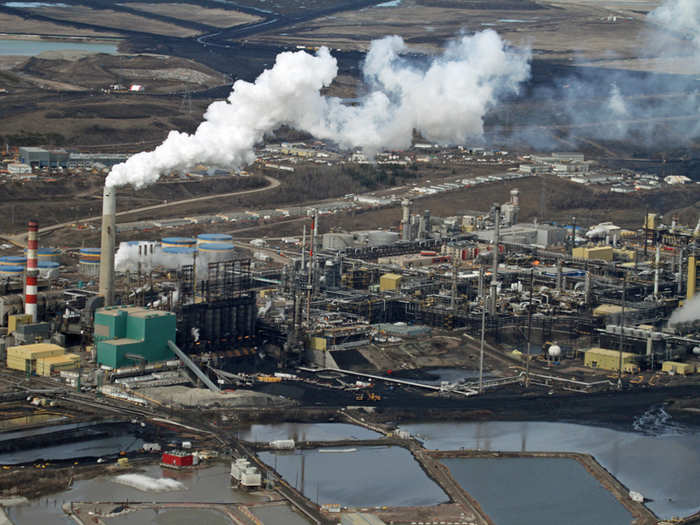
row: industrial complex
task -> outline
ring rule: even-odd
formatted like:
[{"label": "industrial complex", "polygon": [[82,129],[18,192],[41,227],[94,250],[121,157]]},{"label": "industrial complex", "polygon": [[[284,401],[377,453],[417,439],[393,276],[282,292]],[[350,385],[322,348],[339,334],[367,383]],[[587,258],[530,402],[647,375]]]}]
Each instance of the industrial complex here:
[{"label": "industrial complex", "polygon": [[0,9],[0,172],[0,525],[208,523],[215,525],[691,525],[700,523],[700,190],[697,114],[699,23],[694,0],[650,0],[605,2],[397,0],[217,1],[103,3],[5,2]]}]

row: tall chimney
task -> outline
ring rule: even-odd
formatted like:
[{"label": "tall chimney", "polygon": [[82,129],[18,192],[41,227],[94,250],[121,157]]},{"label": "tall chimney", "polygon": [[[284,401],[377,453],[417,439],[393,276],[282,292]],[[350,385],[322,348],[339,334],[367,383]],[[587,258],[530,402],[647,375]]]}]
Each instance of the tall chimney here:
[{"label": "tall chimney", "polygon": [[114,302],[114,255],[115,247],[116,221],[115,217],[116,209],[116,197],[114,188],[105,186],[103,194],[103,207],[100,264],[99,289],[99,295],[103,296],[105,306],[111,306]]},{"label": "tall chimney", "polygon": [[410,237],[410,211],[411,201],[407,199],[403,199],[401,203],[402,209],[402,219],[401,224],[402,236],[402,240],[407,241],[411,240]]},{"label": "tall chimney", "polygon": [[26,287],[25,294],[25,314],[31,315],[33,324],[38,321],[37,296],[38,257],[37,255],[38,243],[37,237],[38,231],[38,223],[32,220],[28,222],[27,253]]}]

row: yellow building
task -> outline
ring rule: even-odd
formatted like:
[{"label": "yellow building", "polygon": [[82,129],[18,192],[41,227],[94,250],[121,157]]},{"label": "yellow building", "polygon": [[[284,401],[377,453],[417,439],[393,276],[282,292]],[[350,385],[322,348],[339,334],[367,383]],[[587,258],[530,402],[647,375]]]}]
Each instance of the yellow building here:
[{"label": "yellow building", "polygon": [[[622,310],[622,306],[613,304],[604,303],[593,309],[592,313],[594,317],[601,317],[617,315],[621,314]],[[638,310],[635,308],[625,307],[625,312],[629,314]]]},{"label": "yellow building", "polygon": [[602,260],[608,262],[612,262],[614,254],[612,246],[594,246],[592,247],[577,247],[572,250],[572,255],[574,259],[591,260]]},{"label": "yellow building", "polygon": [[43,359],[59,356],[61,356],[65,353],[65,349],[58,345],[46,343],[38,343],[28,345],[7,347],[7,368],[16,370],[25,371],[29,370],[30,373],[37,373],[37,361]]},{"label": "yellow building", "polygon": [[50,376],[65,370],[72,370],[78,368],[80,363],[80,356],[70,353],[66,353],[62,355],[40,359],[37,359],[36,364],[36,374],[42,376]]},{"label": "yellow building", "polygon": [[[584,363],[587,367],[618,372],[620,361],[620,352],[616,350],[605,349],[601,348],[591,348],[585,352],[585,358]],[[638,358],[637,354],[626,352],[622,352],[622,372],[635,373],[639,371],[639,367],[636,362]]]},{"label": "yellow building", "polygon": [[32,316],[29,314],[16,314],[8,316],[8,333],[10,334],[16,331],[19,325],[24,324],[30,324],[32,321]]},{"label": "yellow building", "polygon": [[394,291],[399,289],[402,277],[401,275],[391,273],[387,273],[380,277],[380,291]]},{"label": "yellow building", "polygon": [[694,363],[677,362],[669,361],[665,361],[662,365],[662,371],[667,373],[681,375],[685,375],[694,374],[696,371],[696,367]]}]

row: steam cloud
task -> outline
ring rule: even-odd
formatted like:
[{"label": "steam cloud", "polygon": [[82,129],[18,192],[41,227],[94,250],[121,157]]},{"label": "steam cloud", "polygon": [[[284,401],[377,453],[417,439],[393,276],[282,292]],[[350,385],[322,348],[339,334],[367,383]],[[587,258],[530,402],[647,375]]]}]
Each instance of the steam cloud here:
[{"label": "steam cloud", "polygon": [[182,490],[186,487],[182,483],[176,480],[164,478],[159,479],[139,474],[125,474],[114,477],[114,481],[120,484],[132,487],[144,492],[152,491],[153,492],[161,492]]},{"label": "steam cloud", "polygon": [[700,295],[696,295],[691,299],[684,303],[682,307],[673,311],[669,319],[668,324],[670,326],[681,323],[686,323],[700,320]]},{"label": "steam cloud", "polygon": [[284,125],[308,132],[318,138],[330,140],[345,148],[361,147],[369,156],[384,148],[404,149],[410,146],[414,129],[418,131],[428,140],[440,143],[461,143],[482,137],[484,116],[502,96],[518,93],[520,83],[530,78],[529,51],[519,51],[508,47],[494,31],[488,30],[450,42],[444,53],[423,69],[413,65],[400,56],[408,49],[400,37],[394,36],[374,41],[365,59],[363,72],[369,91],[358,106],[346,106],[340,99],[321,95],[321,89],[330,85],[337,74],[337,63],[325,46],[314,56],[303,51],[279,53],[272,69],[265,70],[253,83],[238,80],[227,100],[212,103],[204,114],[204,119],[193,135],[172,130],[164,142],[153,151],[139,153],[113,168],[106,180],[107,186],[132,185],[137,188],[152,184],[164,173],[183,170],[197,163],[239,167],[255,161],[254,146],[267,134]]},{"label": "steam cloud", "polygon": [[[575,74],[556,79],[553,87],[537,88],[534,95],[544,106],[553,101],[551,111],[529,119],[528,125],[502,140],[525,141],[537,147],[546,148],[559,147],[556,136],[564,128],[568,128],[568,140],[576,140],[576,136],[608,140],[622,140],[645,146],[676,146],[691,143],[700,136],[700,101],[695,73],[700,72],[700,2],[696,0],[668,0],[646,16],[647,25],[640,36],[640,56],[651,60],[656,71],[642,72],[586,67],[580,67]],[[689,74],[661,74],[658,65],[663,64],[682,64]],[[563,127],[547,132],[552,124]],[[536,125],[536,134],[528,126]]]},{"label": "steam cloud", "polygon": [[[669,0],[647,15],[649,20],[673,31],[679,34],[684,38],[690,41],[700,51],[700,4],[695,0]],[[700,54],[696,51],[695,58],[700,58]]]},{"label": "steam cloud", "polygon": [[[193,254],[179,253],[165,253],[161,245],[153,241],[121,242],[115,256],[115,269],[120,272],[133,272],[140,271],[146,273],[158,267],[171,270],[176,270],[187,265],[193,265],[195,261]],[[197,253],[196,277],[202,279],[206,277],[208,264],[226,256],[205,251]]]}]

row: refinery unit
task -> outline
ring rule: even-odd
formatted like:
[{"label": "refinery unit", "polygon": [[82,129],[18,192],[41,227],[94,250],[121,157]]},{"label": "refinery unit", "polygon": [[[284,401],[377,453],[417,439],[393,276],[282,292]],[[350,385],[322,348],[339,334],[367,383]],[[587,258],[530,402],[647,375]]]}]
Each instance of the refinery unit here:
[{"label": "refinery unit", "polygon": [[[115,190],[104,190],[100,246],[79,248],[66,266],[66,256],[54,248],[38,246],[38,222],[29,222],[25,252],[0,259],[4,295],[0,296],[0,322],[5,333],[2,348],[7,366],[31,374],[56,376],[69,370],[106,369],[108,378],[145,375],[147,365],[171,369],[170,384],[202,383],[216,393],[226,383],[242,384],[239,373],[260,374],[260,383],[272,370],[291,371],[296,367],[349,369],[370,372],[383,368],[372,354],[403,342],[452,334],[477,340],[489,342],[489,352],[504,365],[545,367],[553,375],[599,369],[630,375],[646,371],[686,376],[695,373],[700,347],[696,324],[682,322],[697,289],[696,231],[648,214],[636,232],[606,222],[583,230],[573,218],[569,225],[519,222],[519,190],[511,190],[508,202],[450,217],[440,217],[404,198],[395,229],[319,233],[322,215],[315,209],[302,229],[299,248],[252,241],[249,250],[235,247],[231,234],[217,233],[117,243]],[[31,345],[58,347],[62,353],[44,355]],[[56,286],[58,275],[74,276],[76,282]]]}]

